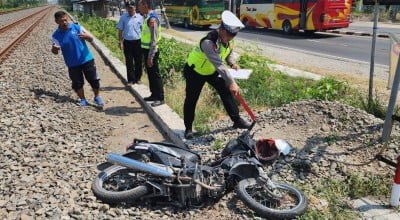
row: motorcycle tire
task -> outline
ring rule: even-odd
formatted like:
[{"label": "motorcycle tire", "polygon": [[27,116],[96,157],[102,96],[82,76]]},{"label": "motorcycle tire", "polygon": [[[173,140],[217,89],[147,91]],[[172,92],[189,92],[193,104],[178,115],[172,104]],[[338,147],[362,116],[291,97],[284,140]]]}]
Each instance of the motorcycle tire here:
[{"label": "motorcycle tire", "polygon": [[[99,199],[106,203],[111,204],[117,204],[123,202],[130,203],[135,201],[139,199],[150,192],[149,186],[144,185],[144,183],[140,183],[131,188],[125,188],[120,191],[119,190],[115,191],[108,189],[105,185],[105,181],[112,181],[111,178],[120,174],[127,173],[136,173],[138,172],[122,166],[114,165],[100,172],[92,184],[92,190],[95,196]],[[135,178],[134,177],[128,174],[131,178]]]},{"label": "motorcycle tire", "polygon": [[[292,219],[298,216],[303,214],[306,210],[308,203],[307,199],[304,195],[302,191],[293,186],[287,184],[275,182],[274,183],[280,191],[285,191],[291,194],[298,201],[294,206],[287,209],[281,209],[273,207],[269,207],[269,205],[273,206],[270,201],[272,201],[272,198],[267,198],[263,197],[262,199],[269,200],[263,204],[257,197],[259,195],[252,195],[252,193],[249,193],[247,189],[255,186],[260,183],[254,178],[250,178],[248,179],[244,179],[239,182],[236,188],[236,192],[241,201],[242,201],[252,210],[256,212],[259,216],[270,219]],[[258,189],[257,194],[261,193]],[[274,201],[279,203],[282,201]]]}]

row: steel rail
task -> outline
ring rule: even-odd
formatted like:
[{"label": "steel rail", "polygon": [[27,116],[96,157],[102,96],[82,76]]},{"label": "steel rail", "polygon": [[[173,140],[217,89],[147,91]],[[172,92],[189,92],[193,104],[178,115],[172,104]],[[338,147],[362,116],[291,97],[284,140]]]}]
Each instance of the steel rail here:
[{"label": "steel rail", "polygon": [[9,29],[14,26],[19,24],[24,21],[30,18],[32,17],[30,16],[34,16],[37,15],[46,10],[50,8],[52,6],[48,6],[50,7],[47,7],[41,10],[28,15],[16,21],[6,25],[2,27],[0,27],[0,33],[1,33]]},{"label": "steel rail", "polygon": [[[0,51],[0,64],[3,61],[8,53],[9,52],[31,32],[37,24],[39,24],[48,13],[50,11],[51,7],[49,7],[45,9],[49,11],[42,12],[45,10],[40,11],[44,14],[40,16],[38,16],[39,18],[21,33],[11,42],[2,49]],[[27,16],[30,17],[31,15]]]}]

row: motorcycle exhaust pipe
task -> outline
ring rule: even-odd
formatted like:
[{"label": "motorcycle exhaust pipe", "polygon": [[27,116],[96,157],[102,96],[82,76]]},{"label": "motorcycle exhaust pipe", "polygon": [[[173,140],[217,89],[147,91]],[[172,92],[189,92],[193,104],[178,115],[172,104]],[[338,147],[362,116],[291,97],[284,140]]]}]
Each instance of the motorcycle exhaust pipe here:
[{"label": "motorcycle exhaust pipe", "polygon": [[167,169],[163,169],[157,166],[146,163],[141,162],[118,154],[113,153],[109,153],[107,156],[107,161],[111,163],[129,168],[140,171],[150,173],[157,176],[166,177],[173,177],[173,171],[167,167],[164,167]]}]

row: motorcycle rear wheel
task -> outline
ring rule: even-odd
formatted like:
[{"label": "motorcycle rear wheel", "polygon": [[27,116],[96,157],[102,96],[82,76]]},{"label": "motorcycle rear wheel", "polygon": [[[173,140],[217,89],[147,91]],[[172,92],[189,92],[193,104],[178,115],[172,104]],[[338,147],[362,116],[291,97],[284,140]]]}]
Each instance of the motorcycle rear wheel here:
[{"label": "motorcycle rear wheel", "polygon": [[104,170],[97,176],[92,185],[92,191],[96,197],[104,202],[111,204],[115,204],[119,203],[124,202],[128,203],[137,200],[150,192],[150,188],[143,183],[145,182],[139,180],[141,173],[125,167],[116,165],[114,165]]},{"label": "motorcycle rear wheel", "polygon": [[282,183],[274,182],[281,196],[280,198],[275,197],[268,193],[264,186],[262,184],[266,182],[253,178],[249,178],[240,181],[237,186],[236,191],[239,198],[251,209],[261,216],[270,219],[292,219],[304,213],[306,210],[308,203],[307,199],[301,191],[295,187],[287,184]]}]

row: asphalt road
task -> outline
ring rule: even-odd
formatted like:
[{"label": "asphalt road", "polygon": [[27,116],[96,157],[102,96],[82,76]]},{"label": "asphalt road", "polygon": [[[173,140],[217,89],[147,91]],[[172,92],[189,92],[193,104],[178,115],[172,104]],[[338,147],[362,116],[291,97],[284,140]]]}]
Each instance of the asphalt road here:
[{"label": "asphalt road", "polygon": [[[325,33],[316,33],[312,35],[307,35],[302,33],[290,35],[285,35],[283,32],[275,30],[255,29],[245,29],[238,34],[237,38],[244,40],[251,41],[268,46],[277,47],[292,50],[300,51],[309,54],[337,59],[355,60],[353,62],[370,63],[371,53],[372,38],[364,36],[340,35]],[[389,62],[389,58],[390,40],[385,38],[377,38],[375,64],[388,66]],[[210,30],[200,30],[195,28],[190,30],[185,29],[178,26],[173,26],[174,30],[193,36],[205,35]]]},{"label": "asphalt road", "polygon": [[[342,30],[348,30],[366,33],[372,33],[373,31],[373,22],[367,22],[357,21],[350,24],[348,28],[339,29]],[[400,25],[399,23],[393,24],[378,22],[377,27],[377,33],[383,34],[392,33],[390,34],[400,35]]]}]

